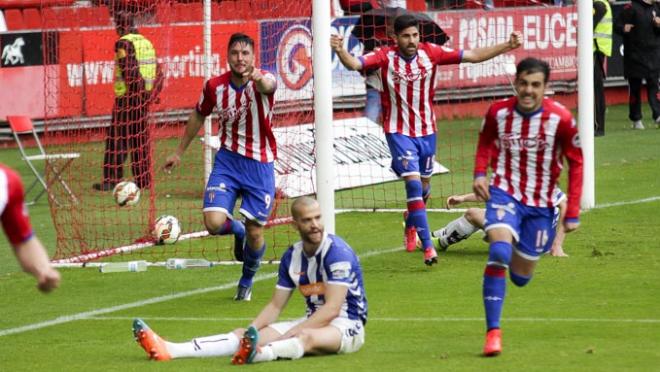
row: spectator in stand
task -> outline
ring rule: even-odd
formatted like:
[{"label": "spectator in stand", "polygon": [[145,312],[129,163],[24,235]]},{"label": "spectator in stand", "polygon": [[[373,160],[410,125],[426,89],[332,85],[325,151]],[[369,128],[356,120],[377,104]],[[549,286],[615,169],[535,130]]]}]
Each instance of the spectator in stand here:
[{"label": "spectator in stand", "polygon": [[648,101],[656,124],[660,126],[660,102],[658,98],[658,81],[660,77],[660,3],[649,0],[632,0],[616,18],[615,31],[623,36],[624,52],[624,77],[628,80],[629,88],[629,118],[633,123],[633,128],[641,130],[645,128],[642,122],[641,97],[642,79],[646,80]]},{"label": "spectator in stand", "polygon": [[162,85],[162,75],[157,65],[155,49],[150,41],[137,31],[132,14],[119,10],[115,15],[116,31],[120,37],[115,44],[115,80],[114,84],[115,100],[112,113],[112,121],[107,131],[103,170],[103,182],[92,185],[95,190],[104,191],[112,190],[116,184],[123,179],[123,164],[130,150],[131,160],[132,171],[135,182],[140,189],[150,187],[152,175],[150,154],[151,144],[147,119],[150,104],[156,101]]},{"label": "spectator in stand", "polygon": [[40,291],[47,293],[58,287],[60,282],[60,274],[50,264],[46,250],[32,230],[24,200],[24,192],[22,183],[18,174],[4,164],[0,163],[0,221],[7,237],[14,250],[17,259],[23,270],[34,276],[37,281],[37,286]]},{"label": "spectator in stand", "polygon": [[594,130],[595,136],[603,136],[605,133],[605,121],[606,105],[604,87],[604,82],[606,74],[605,69],[605,58],[611,56],[612,48],[612,30],[613,26],[612,11],[608,0],[593,0],[593,32],[594,76],[594,95],[595,113],[594,117],[595,121],[594,126]]}]

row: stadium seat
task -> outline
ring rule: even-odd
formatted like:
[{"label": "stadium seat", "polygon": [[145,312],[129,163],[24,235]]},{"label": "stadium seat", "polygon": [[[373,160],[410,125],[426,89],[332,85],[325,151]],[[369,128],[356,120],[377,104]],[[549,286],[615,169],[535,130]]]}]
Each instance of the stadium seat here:
[{"label": "stadium seat", "polygon": [[79,22],[80,27],[88,27],[111,26],[112,22],[108,8],[104,6],[100,6],[98,7],[82,7],[77,9],[77,16],[79,17],[80,23]]},{"label": "stadium seat", "polygon": [[[26,116],[14,116],[8,115],[7,120],[22,157],[34,174],[35,179],[31,185],[25,190],[26,195],[39,183],[44,188],[27,204],[33,204],[47,191],[49,195],[49,199],[54,201],[56,204],[61,205],[51,187],[56,181],[60,184],[73,203],[77,203],[77,198],[62,177],[63,172],[71,165],[72,161],[80,156],[79,153],[59,153],[47,154],[34,128],[32,120]],[[28,149],[21,139],[21,135],[31,135],[37,145],[36,149]],[[44,171],[40,172],[33,163],[33,161],[44,161]]]},{"label": "stadium seat", "polygon": [[23,10],[23,18],[27,29],[39,30],[43,28],[41,14],[37,8],[27,8]]},{"label": "stadium seat", "polygon": [[163,4],[158,4],[156,8],[155,17],[157,23],[162,24],[168,24],[174,22],[173,18],[173,14],[172,7],[167,3]]},{"label": "stadium seat", "polygon": [[79,27],[79,22],[75,8],[56,7],[42,8],[43,24],[44,29],[52,29],[75,28]]},{"label": "stadium seat", "polygon": [[178,3],[173,4],[174,22],[201,22],[203,19],[203,8],[201,3],[192,3],[188,4]]},{"label": "stadium seat", "polygon": [[21,9],[34,7],[36,8],[40,7],[61,6],[68,6],[74,4],[76,0],[0,0],[0,9]]},{"label": "stadium seat", "polygon": [[21,11],[18,9],[6,9],[4,12],[5,20],[8,31],[22,30],[27,29]]}]

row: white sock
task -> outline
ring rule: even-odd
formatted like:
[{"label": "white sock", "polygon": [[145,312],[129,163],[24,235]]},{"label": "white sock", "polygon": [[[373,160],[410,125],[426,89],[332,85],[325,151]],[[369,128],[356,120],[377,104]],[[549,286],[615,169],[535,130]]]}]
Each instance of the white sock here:
[{"label": "white sock", "polygon": [[[467,220],[465,216],[461,216],[461,217],[451,222],[455,223],[454,227],[461,237],[467,238],[474,233],[480,229],[473,225]],[[452,224],[450,222],[450,227]]]},{"label": "white sock", "polygon": [[278,359],[300,359],[304,354],[304,347],[301,341],[298,337],[291,338],[271,343],[262,347],[260,351],[255,355],[254,362],[261,362],[270,361]]},{"label": "white sock", "polygon": [[167,350],[172,358],[199,357],[206,357],[229,356],[233,355],[238,349],[239,343],[239,338],[232,332],[228,333],[205,337],[195,338],[188,342],[180,343],[176,343],[166,342]]}]

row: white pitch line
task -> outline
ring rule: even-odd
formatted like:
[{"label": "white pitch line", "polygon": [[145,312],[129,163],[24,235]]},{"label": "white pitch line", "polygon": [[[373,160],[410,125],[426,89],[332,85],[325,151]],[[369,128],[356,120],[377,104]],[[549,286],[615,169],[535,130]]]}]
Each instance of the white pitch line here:
[{"label": "white pitch line", "polygon": [[[649,319],[585,318],[554,318],[532,317],[527,317],[523,318],[502,318],[502,322],[564,322],[587,323],[643,323],[660,324],[660,319]],[[473,317],[403,317],[399,318],[395,317],[368,317],[369,323],[376,322],[483,322],[485,318]],[[209,318],[201,317],[146,317],[150,321],[197,321],[220,322],[247,321],[253,320],[253,318],[241,317],[213,317]],[[97,321],[110,320],[133,320],[134,317],[101,316],[99,317],[88,317],[84,319]]]},{"label": "white pitch line", "polygon": [[[222,285],[181,292],[169,295],[161,296],[106,308],[88,311],[70,315],[66,315],[47,321],[30,324],[18,327],[0,330],[0,337],[29,331],[66,323],[78,320],[86,319],[100,315],[147,305],[159,303],[190,296],[202,294],[234,288],[238,283],[234,281]],[[398,247],[385,250],[380,250],[367,252],[359,256],[361,258],[366,258],[382,254],[390,253],[403,250],[403,247]],[[253,281],[258,282],[276,277],[278,273],[270,273],[256,276]]]},{"label": "white pitch line", "polygon": [[655,201],[660,200],[660,196],[653,196],[655,197],[651,197],[642,199],[627,201],[598,204],[594,207],[594,209],[605,208],[619,206],[627,205],[636,204],[646,203]]}]

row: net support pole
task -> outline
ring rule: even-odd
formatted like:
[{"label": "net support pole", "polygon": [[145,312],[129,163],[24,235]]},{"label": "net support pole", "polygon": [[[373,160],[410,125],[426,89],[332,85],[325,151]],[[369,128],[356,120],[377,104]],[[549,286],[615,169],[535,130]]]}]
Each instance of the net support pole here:
[{"label": "net support pole", "polygon": [[578,121],[580,140],[584,158],[583,171],[583,190],[581,202],[581,208],[586,210],[595,206],[595,172],[594,149],[594,91],[593,72],[594,68],[593,53],[593,33],[592,2],[584,0],[577,1],[578,23]]},{"label": "net support pole", "polygon": [[[203,0],[203,38],[204,54],[203,71],[205,82],[211,78],[212,67],[211,30],[211,0]],[[204,161],[204,165],[205,185],[208,181],[212,168],[212,148],[208,145],[211,143],[212,125],[211,117],[210,115],[205,118],[204,125],[204,153],[203,157]]]},{"label": "net support pole", "polygon": [[334,185],[335,171],[333,157],[333,146],[334,142],[333,125],[332,90],[332,74],[330,41],[330,30],[331,26],[330,7],[327,0],[313,0],[312,13],[313,59],[314,80],[313,81],[316,155],[316,176],[317,198],[320,204],[326,232],[335,234]]}]

